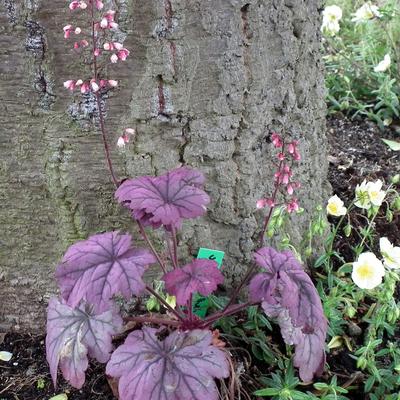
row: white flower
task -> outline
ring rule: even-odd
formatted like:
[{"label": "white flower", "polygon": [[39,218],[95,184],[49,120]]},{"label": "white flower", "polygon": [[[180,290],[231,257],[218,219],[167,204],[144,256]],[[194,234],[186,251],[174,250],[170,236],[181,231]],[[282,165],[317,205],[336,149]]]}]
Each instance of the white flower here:
[{"label": "white flower", "polygon": [[360,208],[369,209],[371,204],[370,205],[370,201],[368,193],[368,187],[365,179],[361,184],[356,186],[355,192],[356,200],[355,205]]},{"label": "white flower", "polygon": [[126,144],[126,141],[125,140],[122,136],[118,138],[117,145],[120,148],[124,148]]},{"label": "white flower", "polygon": [[395,269],[400,268],[400,247],[396,247],[385,237],[384,237],[380,239],[380,250],[382,255],[384,259],[384,263],[388,268]]},{"label": "white flower", "polygon": [[369,199],[371,203],[375,206],[381,206],[382,203],[386,194],[385,191],[381,190],[382,188],[383,182],[379,179],[375,182],[368,182],[367,187]]},{"label": "white flower", "polygon": [[328,199],[328,203],[326,207],[327,213],[334,216],[342,216],[346,214],[347,210],[342,200],[336,195],[335,195]]},{"label": "white flower", "polygon": [[378,7],[376,5],[372,5],[371,2],[367,2],[357,10],[352,19],[353,22],[359,23],[367,21],[374,18],[375,17],[380,18],[382,15],[379,11]]},{"label": "white flower", "polygon": [[389,54],[384,55],[384,59],[378,63],[379,64],[375,66],[374,69],[375,72],[385,72],[390,66],[391,62],[391,58]]},{"label": "white flower", "polygon": [[334,35],[339,32],[340,28],[339,22],[342,17],[342,11],[340,7],[335,5],[331,5],[333,6],[328,6],[324,9],[323,14],[323,20],[321,30],[325,35],[335,36]]},{"label": "white flower", "polygon": [[355,205],[360,208],[369,209],[371,205],[376,206],[381,206],[386,194],[382,189],[383,182],[379,179],[374,182],[368,182],[368,184],[365,180],[359,185],[357,185],[355,190],[356,200]]},{"label": "white flower", "polygon": [[354,283],[362,289],[372,289],[382,283],[382,279],[385,274],[385,270],[383,265],[381,261],[371,252],[365,252],[360,255],[357,261],[353,263],[352,280],[353,278]]}]

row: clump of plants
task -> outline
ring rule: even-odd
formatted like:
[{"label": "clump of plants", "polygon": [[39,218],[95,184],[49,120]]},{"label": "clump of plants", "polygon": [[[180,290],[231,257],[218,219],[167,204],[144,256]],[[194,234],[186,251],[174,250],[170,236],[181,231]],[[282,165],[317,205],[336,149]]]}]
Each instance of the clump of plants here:
[{"label": "clump of plants", "polygon": [[390,0],[377,2],[352,0],[339,0],[335,1],[327,1],[324,9],[322,26],[324,58],[326,69],[326,84],[328,91],[328,104],[331,112],[339,111],[353,115],[362,115],[376,122],[380,127],[389,126],[394,120],[399,119],[400,107],[399,99],[400,91],[399,81],[400,75],[400,6],[397,0]]},{"label": "clump of plants", "polygon": [[[48,305],[46,351],[54,386],[57,382],[58,369],[72,386],[80,388],[84,383],[90,357],[107,364],[105,373],[118,380],[118,391],[120,400],[143,399],[219,399],[218,390],[215,379],[227,378],[230,373],[230,357],[212,327],[222,319],[260,304],[265,315],[277,321],[285,342],[296,347],[292,365],[299,369],[300,378],[307,383],[323,372],[325,363],[325,339],[328,326],[317,290],[301,264],[290,250],[280,251],[264,245],[264,239],[278,210],[280,215],[297,211],[300,206],[294,194],[299,185],[292,178],[294,164],[301,159],[297,141],[272,133],[270,145],[278,151],[273,194],[257,202],[258,209],[267,209],[260,237],[260,247],[254,254],[254,262],[230,297],[220,309],[201,317],[193,312],[194,295],[208,296],[215,292],[224,279],[216,261],[209,259],[196,259],[183,263],[178,252],[178,233],[185,219],[191,219],[203,216],[210,199],[204,188],[205,177],[201,172],[187,166],[182,166],[159,176],[144,176],[122,181],[115,175],[109,150],[102,105],[102,95],[117,86],[118,82],[105,76],[104,59],[114,63],[125,60],[129,55],[129,50],[113,40],[113,31],[118,28],[114,10],[104,11],[104,4],[100,0],[71,1],[69,8],[73,11],[86,13],[91,25],[82,28],[71,24],[63,28],[65,39],[78,38],[72,47],[82,56],[89,60],[92,67],[91,76],[67,80],[64,85],[67,89],[94,96],[97,103],[97,121],[102,134],[108,168],[116,189],[115,199],[129,210],[148,248],[135,247],[131,234],[114,231],[94,235],[69,247],[56,270],[56,277],[61,296],[51,299]],[[165,313],[157,317],[150,314],[122,317],[115,300],[116,294],[126,299],[146,295],[156,298]],[[144,274],[151,264],[157,264],[160,269],[164,289],[171,301],[145,282]],[[147,228],[164,230],[167,259],[161,256],[146,232]],[[127,334],[124,342],[114,350],[113,336],[125,331],[132,320],[142,327]],[[134,133],[129,127],[118,140],[118,145],[123,146]],[[249,299],[245,302],[238,301],[239,292],[248,285]]]}]

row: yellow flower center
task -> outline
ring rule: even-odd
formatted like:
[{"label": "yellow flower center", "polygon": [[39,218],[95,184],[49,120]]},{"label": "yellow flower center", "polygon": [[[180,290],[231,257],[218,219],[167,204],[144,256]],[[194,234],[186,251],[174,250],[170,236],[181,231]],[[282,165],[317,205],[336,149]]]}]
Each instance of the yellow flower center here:
[{"label": "yellow flower center", "polygon": [[329,212],[332,214],[337,214],[338,212],[338,205],[334,203],[330,203],[328,206]]},{"label": "yellow flower center", "polygon": [[373,269],[372,269],[370,265],[366,264],[364,264],[359,267],[357,271],[358,274],[361,279],[369,279],[373,277],[374,275]]}]

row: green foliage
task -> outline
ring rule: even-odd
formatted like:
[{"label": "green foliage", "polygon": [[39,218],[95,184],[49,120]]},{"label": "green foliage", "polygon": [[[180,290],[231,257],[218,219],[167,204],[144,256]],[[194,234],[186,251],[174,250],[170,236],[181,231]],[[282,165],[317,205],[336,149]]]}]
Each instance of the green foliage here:
[{"label": "green foliage", "polygon": [[[358,23],[352,20],[357,9],[366,2],[355,0],[328,0],[325,6],[336,5],[342,8],[343,16],[339,22],[341,31],[332,36],[325,34],[323,43],[326,72],[326,84],[328,91],[328,103],[330,112],[340,111],[354,115],[363,115],[378,123],[380,127],[390,124],[394,118],[399,118],[400,112],[399,96],[400,92],[400,3],[396,0],[390,0],[372,3],[378,4],[380,16]],[[384,59],[387,53],[391,59],[391,64],[386,71],[378,72],[373,69]]]}]

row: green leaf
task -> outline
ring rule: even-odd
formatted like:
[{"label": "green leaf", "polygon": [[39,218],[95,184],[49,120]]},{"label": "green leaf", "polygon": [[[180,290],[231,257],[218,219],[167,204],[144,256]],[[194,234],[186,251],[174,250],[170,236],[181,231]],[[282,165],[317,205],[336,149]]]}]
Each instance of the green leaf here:
[{"label": "green leaf", "polygon": [[381,139],[385,144],[389,146],[389,148],[393,150],[394,151],[400,151],[400,142],[398,142],[390,140],[385,139]]},{"label": "green leaf", "polygon": [[267,388],[259,390],[254,393],[257,396],[272,396],[279,395],[280,393],[280,389],[270,388]]}]

